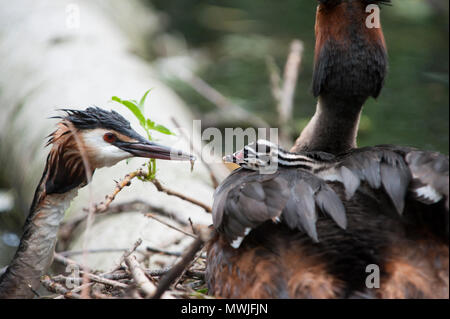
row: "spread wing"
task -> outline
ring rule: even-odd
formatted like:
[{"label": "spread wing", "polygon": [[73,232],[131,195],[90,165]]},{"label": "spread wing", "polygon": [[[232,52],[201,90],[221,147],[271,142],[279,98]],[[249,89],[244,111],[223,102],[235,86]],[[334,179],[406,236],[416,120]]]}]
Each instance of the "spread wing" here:
[{"label": "spread wing", "polygon": [[316,226],[319,211],[323,212],[334,220],[341,228],[345,228],[347,223],[344,206],[338,196],[324,181],[308,172],[298,169],[284,169],[280,168],[275,174],[260,174],[256,172],[243,169],[235,170],[219,187],[214,194],[213,217],[213,222],[216,229],[224,235],[234,248],[238,248],[246,235],[253,229],[267,221],[280,222],[286,223],[290,228],[300,230],[308,234],[313,240],[318,241]]}]

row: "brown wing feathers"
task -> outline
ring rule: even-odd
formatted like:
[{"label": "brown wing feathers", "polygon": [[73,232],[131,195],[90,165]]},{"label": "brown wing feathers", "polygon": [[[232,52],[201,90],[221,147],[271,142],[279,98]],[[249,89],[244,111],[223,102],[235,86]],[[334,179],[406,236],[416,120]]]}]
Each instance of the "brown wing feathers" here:
[{"label": "brown wing feathers", "polygon": [[215,192],[213,210],[213,222],[217,229],[224,232],[225,236],[230,243],[238,238],[245,236],[248,230],[256,227],[265,221],[270,220],[275,220],[280,214],[288,198],[287,182],[281,178],[278,173],[267,175],[260,175],[255,172],[242,170],[238,170],[228,177],[223,186],[218,188]]},{"label": "brown wing feathers", "polygon": [[[278,171],[271,175],[261,175],[257,172],[240,169],[231,174],[216,191],[213,212],[214,225],[219,232],[216,239],[209,243],[207,278],[211,293],[227,298],[341,298],[347,295],[362,298],[409,298],[448,297],[448,241],[442,241],[441,230],[433,228],[437,218],[436,211],[442,209],[447,216],[445,227],[448,235],[448,206],[434,206],[437,202],[416,195],[418,189],[429,187],[444,199],[439,200],[448,204],[448,157],[441,154],[391,146],[380,146],[355,150],[338,157],[330,164],[312,173],[301,169],[279,167]],[[382,267],[382,288],[373,293],[364,292],[364,280],[351,273],[363,272],[366,264],[374,263]],[[429,258],[425,250],[415,251],[416,245],[427,246],[429,252],[437,253],[436,258]],[[425,219],[411,219],[411,212],[428,215]],[[408,244],[408,249],[396,250],[402,241]],[[347,212],[349,216],[349,225],[347,230]],[[400,216],[406,208],[408,214]],[[327,175],[333,177],[326,182]],[[419,234],[426,234],[422,240]],[[438,222],[438,228],[442,226],[442,222]],[[322,218],[320,213],[328,216]]]},{"label": "brown wing feathers", "polygon": [[261,175],[257,173],[240,169],[229,176],[222,186],[217,189],[213,208],[213,221],[216,228],[224,234],[227,240],[231,243],[237,239],[246,236],[250,230],[255,228],[264,222],[272,220],[274,222],[283,221],[292,229],[298,229],[305,232],[317,242],[318,236],[315,225],[317,220],[317,208],[329,216],[342,228],[346,227],[345,209],[340,199],[326,183],[308,172],[300,170],[285,170],[281,169],[274,174],[268,175]]},{"label": "brown wing feathers", "polygon": [[411,178],[411,174],[402,156],[392,151],[375,147],[376,148],[361,149],[344,156],[338,165],[341,169],[340,171],[343,184],[346,188],[347,199],[350,199],[359,186],[361,182],[367,182],[372,189],[379,189],[382,185],[384,190],[390,197],[398,213],[402,215],[404,208],[406,195]]},{"label": "brown wing feathers", "polygon": [[[329,216],[342,228],[346,229],[346,214],[342,200],[350,200],[364,182],[373,190],[383,190],[389,197],[398,214],[403,213],[409,192],[415,194],[419,201],[426,203],[429,199],[417,197],[416,189],[428,185],[448,202],[448,157],[437,153],[427,152],[418,152],[413,149],[388,146],[375,147],[358,149],[337,157],[334,164],[313,173],[301,169],[281,168],[273,175],[261,175],[256,172],[241,169],[236,171],[216,190],[213,211],[213,218],[215,227],[225,233],[227,240],[231,242],[246,235],[252,229],[268,220],[285,222],[291,229],[298,229],[308,234],[314,241],[318,241],[320,236],[315,227],[319,211]],[[346,198],[340,198],[326,183],[329,173],[345,187]]]}]

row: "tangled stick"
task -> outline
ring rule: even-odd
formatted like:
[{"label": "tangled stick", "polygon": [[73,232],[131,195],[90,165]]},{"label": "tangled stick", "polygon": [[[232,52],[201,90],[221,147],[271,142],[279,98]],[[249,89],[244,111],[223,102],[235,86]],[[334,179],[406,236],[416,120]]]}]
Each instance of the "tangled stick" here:
[{"label": "tangled stick", "polygon": [[125,257],[125,262],[127,266],[130,271],[135,282],[136,287],[147,297],[153,295],[156,290],[156,286],[148,279],[144,272],[141,268],[138,262],[134,256],[130,255],[130,256]]},{"label": "tangled stick", "polygon": [[197,238],[197,236],[172,225],[158,218],[153,214],[149,213],[148,213],[144,216],[151,218],[168,227],[182,233],[183,234],[189,236],[193,238]]},{"label": "tangled stick", "polygon": [[199,235],[194,241],[189,248],[183,255],[182,259],[174,266],[171,269],[167,274],[162,277],[160,281],[156,291],[152,297],[152,299],[158,299],[162,297],[164,293],[176,279],[180,277],[191,262],[195,259],[197,252],[201,250],[206,242],[210,239],[213,232],[209,227],[205,227],[198,230]]},{"label": "tangled stick", "polygon": [[75,299],[80,299],[81,295],[65,288],[65,287],[60,284],[55,282],[48,276],[44,276],[41,280],[42,285],[48,290],[55,293],[62,295],[66,298]]},{"label": "tangled stick", "polygon": [[[60,276],[55,278],[45,278],[42,283],[49,291],[56,292],[60,295],[56,298],[106,298],[109,294],[105,295],[101,292],[96,292],[90,289],[97,287],[96,284],[106,285],[114,289],[115,293],[124,293],[124,291],[129,290],[129,278],[132,278],[138,289],[145,297],[150,297],[155,296],[167,298],[174,298],[174,294],[166,291],[173,281],[180,278],[183,273],[190,274],[186,269],[192,262],[204,243],[204,236],[196,236],[177,227],[163,222],[152,214],[146,215],[166,225],[181,232],[186,235],[197,239],[193,243],[197,245],[191,247],[181,260],[182,264],[179,263],[170,269],[156,270],[147,270],[142,268],[134,256],[131,255],[143,241],[139,239],[132,248],[124,253],[118,265],[111,271],[99,275],[95,275],[91,273],[84,267],[75,263],[79,268],[82,275],[84,284],[76,289],[69,290],[54,280],[73,279],[69,277]],[[117,182],[113,192],[109,195],[105,197],[105,201],[96,205],[92,205],[89,211],[90,215],[107,211],[119,192],[131,184],[132,180],[137,177],[147,177],[147,173],[140,169],[126,175],[121,181]],[[197,200],[167,188],[162,185],[156,178],[151,181],[159,191],[171,196],[175,196],[200,207],[206,211],[211,213],[211,207]],[[55,254],[55,260],[67,265],[75,262],[59,254]],[[154,283],[150,280],[151,276],[160,277],[161,284],[157,288]],[[121,270],[123,261],[127,265],[128,271]],[[88,216],[76,220],[75,224],[78,225]],[[136,289],[133,296],[141,298]],[[179,255],[179,253],[171,253],[163,252],[169,255]],[[125,280],[125,283],[117,281],[115,280]],[[203,276],[196,274],[197,278]],[[81,289],[81,295],[77,294]]]},{"label": "tangled stick", "polygon": [[156,187],[158,191],[165,193],[169,195],[174,196],[181,198],[181,199],[192,203],[202,208],[207,212],[210,213],[212,212],[212,208],[209,206],[195,199],[189,197],[185,195],[172,190],[168,189],[161,184],[157,179],[155,179],[151,181]]},{"label": "tangled stick", "polygon": [[[101,213],[106,211],[119,192],[123,190],[125,187],[130,186],[132,180],[137,177],[145,177],[149,174],[141,169],[135,171],[128,174],[119,182],[117,182],[116,186],[112,194],[106,196],[106,201],[95,205],[94,208],[94,213]],[[204,209],[206,212],[211,213],[212,211],[211,207],[197,200],[185,195],[175,191],[169,189],[165,187],[156,179],[149,180],[154,184],[158,191],[165,193],[168,195],[178,197],[183,200],[187,201]]]},{"label": "tangled stick", "polygon": [[117,182],[116,186],[112,194],[106,196],[106,201],[99,204],[95,205],[94,213],[101,213],[106,211],[109,207],[112,202],[120,191],[131,184],[131,180],[137,177],[143,177],[147,176],[147,172],[146,174],[142,169],[140,169],[125,175],[125,177],[119,182]]}]

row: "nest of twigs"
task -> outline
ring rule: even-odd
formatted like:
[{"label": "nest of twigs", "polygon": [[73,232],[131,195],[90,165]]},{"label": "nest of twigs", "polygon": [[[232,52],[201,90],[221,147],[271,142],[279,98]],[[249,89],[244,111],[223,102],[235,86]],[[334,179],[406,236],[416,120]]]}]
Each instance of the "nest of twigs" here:
[{"label": "nest of twigs", "polygon": [[[94,251],[67,251],[54,254],[54,262],[64,266],[65,271],[58,272],[54,275],[48,275],[41,278],[42,285],[49,293],[34,292],[38,298],[74,299],[81,298],[98,298],[102,299],[119,298],[213,298],[207,295],[205,276],[206,255],[203,248],[212,233],[212,228],[203,226],[196,226],[189,220],[190,224],[177,220],[175,216],[146,202],[140,201],[111,205],[117,194],[125,187],[129,186],[133,178],[146,175],[145,171],[139,170],[126,175],[117,185],[112,194],[105,197],[105,201],[85,210],[86,214],[62,225],[59,232],[59,247],[67,247],[76,229],[95,214],[115,214],[131,210],[138,210],[144,212],[146,217],[151,218],[181,233],[187,238],[193,238],[191,245],[185,251],[168,251],[162,248],[150,247],[143,247],[141,238],[131,247],[123,252],[114,269],[104,272],[86,267],[69,258],[71,255],[92,253],[117,252],[119,249],[98,249]],[[159,181],[154,178],[153,182],[158,191],[183,199],[201,207],[207,212],[212,211],[208,206],[184,195],[170,190],[161,185]],[[150,256],[155,254],[159,254],[176,258],[162,267],[155,269],[149,268],[145,265]],[[158,216],[170,217],[171,223],[166,222]]]}]

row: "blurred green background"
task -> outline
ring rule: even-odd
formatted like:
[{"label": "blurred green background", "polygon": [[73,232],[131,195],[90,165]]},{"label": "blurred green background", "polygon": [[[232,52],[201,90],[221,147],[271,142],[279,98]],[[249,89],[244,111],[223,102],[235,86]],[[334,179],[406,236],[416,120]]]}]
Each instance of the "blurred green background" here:
[{"label": "blurred green background", "polygon": [[[279,67],[283,68],[291,40],[298,38],[304,42],[304,55],[296,93],[294,117],[291,124],[295,132],[294,139],[313,114],[316,102],[310,91],[314,42],[314,27],[316,0],[253,1],[231,0],[224,1],[204,0],[147,0],[147,4],[160,11],[166,18],[165,31],[184,41],[190,50],[200,50],[208,56],[210,63],[205,63],[197,75],[237,104],[260,116],[272,125],[276,126],[275,102],[271,94],[269,77],[266,62],[266,56],[272,56]],[[384,31],[389,51],[390,69],[384,90],[376,102],[373,98],[366,103],[359,134],[359,146],[390,143],[414,146],[448,153],[449,79],[449,22],[448,18],[449,2],[445,0],[397,0],[390,6],[383,6],[381,16]],[[180,81],[170,80],[170,84],[199,116],[215,109],[215,106]]]}]

